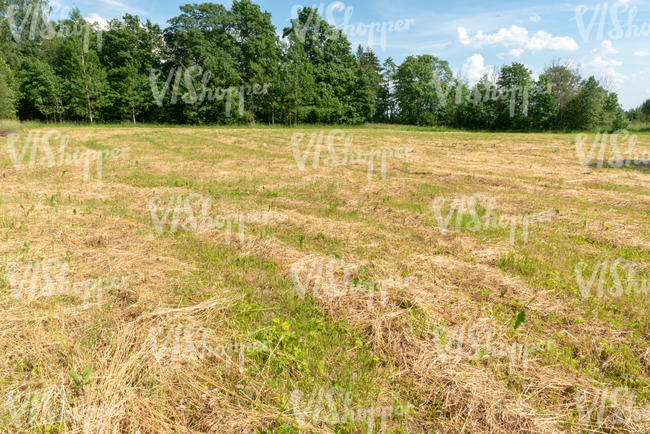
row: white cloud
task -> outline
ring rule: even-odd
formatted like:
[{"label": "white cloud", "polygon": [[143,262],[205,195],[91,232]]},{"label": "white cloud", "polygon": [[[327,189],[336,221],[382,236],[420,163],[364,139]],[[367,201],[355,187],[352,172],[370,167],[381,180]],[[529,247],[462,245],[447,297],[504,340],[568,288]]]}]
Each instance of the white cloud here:
[{"label": "white cloud", "polygon": [[491,34],[486,34],[480,31],[473,37],[469,35],[466,28],[462,27],[457,28],[458,39],[461,44],[466,46],[471,45],[481,49],[484,46],[514,46],[535,51],[574,51],[580,48],[574,39],[570,37],[555,37],[551,34],[540,30],[531,36],[526,28],[514,25],[509,28],[501,28],[498,32]]},{"label": "white cloud", "polygon": [[613,48],[613,46],[612,41],[608,40],[604,40],[601,44],[601,48],[600,51],[604,57],[605,56],[611,54],[618,54],[619,52],[617,49]]},{"label": "white cloud", "polygon": [[596,71],[610,82],[613,86],[620,88],[624,83],[626,76],[618,72],[615,68],[623,65],[623,62],[613,59],[608,59],[607,56],[613,54],[617,54],[620,52],[613,47],[612,41],[608,40],[604,40],[598,49],[591,50],[594,56],[591,60],[585,62],[585,66]]},{"label": "white cloud", "polygon": [[104,18],[96,13],[92,13],[89,17],[84,17],[85,20],[90,23],[97,24],[101,30],[107,30],[109,27],[108,21]]},{"label": "white cloud", "polygon": [[140,9],[127,5],[122,2],[118,0],[99,0],[103,5],[113,10],[118,11],[121,13],[127,12],[126,13],[141,15],[146,15],[146,12]]},{"label": "white cloud", "polygon": [[479,81],[482,77],[488,70],[484,63],[484,57],[479,54],[475,54],[467,58],[461,69],[461,75],[467,79],[471,85]]},{"label": "white cloud", "polygon": [[615,70],[615,67],[623,66],[623,62],[613,59],[608,59],[603,56],[597,55],[587,62],[583,57],[584,66],[590,69],[609,81],[615,88],[620,88],[625,82],[625,80],[631,78]]},{"label": "white cloud", "polygon": [[526,48],[535,51],[539,50],[560,51],[571,51],[578,50],[579,46],[573,38],[569,37],[553,37],[552,34],[541,31],[537,31],[526,45]]},{"label": "white cloud", "polygon": [[645,57],[650,56],[650,52],[649,52],[645,50],[642,50],[634,52],[634,55],[638,57]]},{"label": "white cloud", "polygon": [[459,42],[463,45],[470,45],[472,41],[468,34],[467,29],[463,27],[459,27],[458,26],[457,31]]},{"label": "white cloud", "polygon": [[600,56],[597,56],[591,61],[585,64],[588,66],[591,66],[597,69],[601,69],[611,67],[617,66],[621,66],[624,64],[621,62],[613,59],[609,60],[604,58]]},{"label": "white cloud", "polygon": [[509,52],[510,56],[517,58],[521,56],[525,51],[525,50],[520,48],[510,49]]},{"label": "white cloud", "polygon": [[601,70],[601,75],[606,78],[610,80],[614,86],[616,88],[620,89],[625,82],[627,76],[618,72],[612,67],[609,67]]},{"label": "white cloud", "polygon": [[529,17],[529,21],[534,22],[540,22],[541,20],[541,19],[540,15],[536,14]]}]

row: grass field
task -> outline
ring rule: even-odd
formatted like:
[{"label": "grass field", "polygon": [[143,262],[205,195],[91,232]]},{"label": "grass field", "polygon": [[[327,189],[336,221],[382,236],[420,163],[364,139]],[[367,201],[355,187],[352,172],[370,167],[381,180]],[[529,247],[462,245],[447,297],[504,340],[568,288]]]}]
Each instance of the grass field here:
[{"label": "grass field", "polygon": [[0,140],[0,372],[0,425],[5,432],[235,432],[650,432],[650,165],[627,154],[649,155],[650,133],[618,137],[619,151],[611,143],[589,154],[595,135],[438,132],[406,127],[362,127],[336,131],[320,128],[157,128],[119,127],[37,127]]}]

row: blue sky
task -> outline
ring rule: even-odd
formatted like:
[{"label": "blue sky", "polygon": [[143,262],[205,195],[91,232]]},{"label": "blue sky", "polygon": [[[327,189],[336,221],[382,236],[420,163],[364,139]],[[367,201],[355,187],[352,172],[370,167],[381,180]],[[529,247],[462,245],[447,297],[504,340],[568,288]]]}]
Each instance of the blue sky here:
[{"label": "blue sky", "polygon": [[[452,70],[473,82],[492,67],[519,61],[538,74],[557,57],[563,62],[568,61],[579,67],[582,74],[606,79],[609,88],[619,92],[621,102],[626,109],[638,106],[650,96],[650,0],[577,1],[571,2],[550,0],[544,1],[505,0],[481,1],[459,0],[451,1],[429,0],[359,0],[311,2],[304,0],[259,0],[258,5],[272,13],[274,23],[280,32],[298,6],[318,6],[329,21],[346,31],[353,44],[371,45],[382,60],[390,56],[398,63],[411,54],[430,54],[449,61]],[[137,14],[163,26],[169,18],[178,14],[179,5],[189,2],[174,0],[59,0],[60,8],[51,15],[55,19],[69,7],[78,7],[84,16],[101,20],[121,17],[125,13]]]}]

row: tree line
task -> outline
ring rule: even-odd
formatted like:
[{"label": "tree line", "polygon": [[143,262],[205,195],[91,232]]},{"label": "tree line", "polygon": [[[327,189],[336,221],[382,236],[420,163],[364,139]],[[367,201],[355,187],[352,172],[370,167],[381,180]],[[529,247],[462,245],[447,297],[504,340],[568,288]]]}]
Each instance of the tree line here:
[{"label": "tree line", "polygon": [[631,110],[627,113],[630,120],[633,121],[637,121],[646,123],[650,123],[650,99],[648,99],[639,107]]},{"label": "tree line", "polygon": [[650,101],[626,115],[615,92],[610,91],[594,77],[583,78],[571,65],[554,62],[537,78],[522,64],[516,62],[486,74],[474,86],[453,74],[447,62],[431,55],[410,55],[398,66],[390,57],[382,63],[371,49],[360,47],[354,52],[345,34],[327,23],[316,8],[301,8],[289,26],[278,33],[271,20],[271,15],[249,0],[234,0],[230,8],[215,3],[185,4],[165,28],[126,13],[121,20],[111,20],[104,30],[86,21],[76,9],[67,16],[55,21],[49,17],[52,9],[45,0],[0,0],[0,117],[51,122],[74,121],[192,124],[233,123],[301,124],[306,123],[351,124],[374,122],[496,130],[544,130],[553,129],[614,130],[625,128],[631,119],[650,119]]}]

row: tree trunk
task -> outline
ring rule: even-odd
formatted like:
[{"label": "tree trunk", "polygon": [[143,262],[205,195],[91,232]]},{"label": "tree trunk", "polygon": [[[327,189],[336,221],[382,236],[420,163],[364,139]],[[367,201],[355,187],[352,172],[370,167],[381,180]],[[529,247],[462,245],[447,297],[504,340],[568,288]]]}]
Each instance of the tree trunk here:
[{"label": "tree trunk", "polygon": [[87,103],[88,113],[91,125],[94,123],[90,98],[90,91],[88,85],[88,81],[89,79],[85,63],[85,57],[83,48],[82,46],[81,53],[82,72],[86,77],[85,86]]},{"label": "tree trunk", "polygon": [[91,105],[90,101],[90,97],[87,91],[87,102],[89,117],[91,125],[94,123],[94,119],[93,118]]}]

